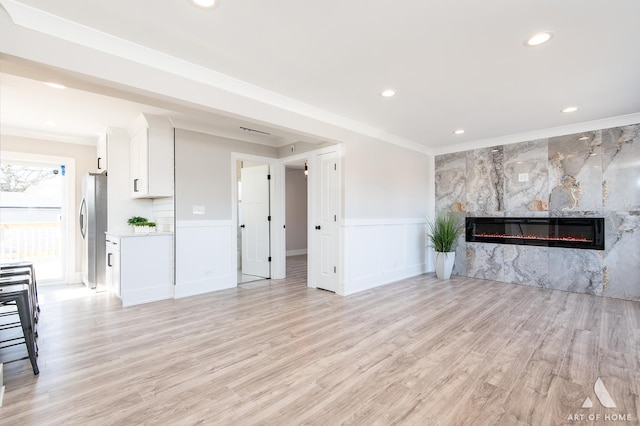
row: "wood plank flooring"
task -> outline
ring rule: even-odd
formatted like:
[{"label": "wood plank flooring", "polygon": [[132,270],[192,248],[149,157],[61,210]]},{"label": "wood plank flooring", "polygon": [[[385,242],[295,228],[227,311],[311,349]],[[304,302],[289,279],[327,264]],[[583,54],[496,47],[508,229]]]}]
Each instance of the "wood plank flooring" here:
[{"label": "wood plank flooring", "polygon": [[[347,297],[307,288],[302,258],[289,259],[289,279],[267,281],[252,288],[239,288],[184,299],[159,302],[122,309],[117,299],[107,294],[91,294],[65,300],[53,299],[53,289],[44,289],[39,342],[40,376],[33,376],[27,360],[5,364],[6,393],[0,415],[1,425],[127,425],[150,424],[173,425],[209,424],[234,425],[344,425],[491,425],[638,424],[640,401],[640,303],[460,277],[440,282],[431,273]],[[600,377],[617,408],[603,408],[593,387]],[[593,408],[580,408],[588,396],[593,402]]]}]

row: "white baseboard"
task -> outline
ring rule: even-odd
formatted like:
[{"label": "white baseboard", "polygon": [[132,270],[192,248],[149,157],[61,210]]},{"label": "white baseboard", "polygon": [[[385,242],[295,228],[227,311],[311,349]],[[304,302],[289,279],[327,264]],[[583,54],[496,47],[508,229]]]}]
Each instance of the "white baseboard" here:
[{"label": "white baseboard", "polygon": [[345,290],[339,294],[346,296],[371,289],[380,286],[384,285],[423,274],[427,272],[424,265],[417,265],[403,269],[369,276],[343,283],[341,287]]},{"label": "white baseboard", "polygon": [[121,295],[122,306],[125,307],[147,303],[163,300],[170,299],[173,297],[172,285],[159,287],[152,287],[127,291],[123,291]]},{"label": "white baseboard", "polygon": [[307,254],[307,250],[306,248],[304,249],[300,249],[288,250],[286,251],[286,255],[287,257],[292,256],[301,255],[305,255]]},{"label": "white baseboard", "polygon": [[236,277],[228,276],[220,276],[213,279],[206,279],[181,283],[175,286],[174,295],[176,299],[181,298],[227,289],[233,288],[237,287]]}]

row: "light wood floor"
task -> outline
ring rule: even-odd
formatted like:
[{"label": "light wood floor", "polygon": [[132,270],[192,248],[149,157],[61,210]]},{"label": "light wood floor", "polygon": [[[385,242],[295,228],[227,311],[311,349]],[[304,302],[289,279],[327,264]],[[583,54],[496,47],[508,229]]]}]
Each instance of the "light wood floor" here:
[{"label": "light wood floor", "polygon": [[[431,273],[347,297],[306,288],[304,272],[300,267],[290,278],[249,289],[239,288],[185,299],[165,301],[123,309],[113,296],[101,294],[43,302],[40,331],[40,376],[32,376],[27,360],[5,365],[6,395],[0,413],[1,425],[125,425],[150,424],[174,425],[207,424],[337,425],[341,424],[474,425],[638,424],[640,380],[640,303],[458,277],[440,282]],[[604,408],[593,390],[599,377],[618,408]],[[604,423],[605,415],[631,415],[632,421]],[[593,401],[593,409],[580,408],[587,396]],[[600,415],[600,421],[588,422],[588,415]],[[584,422],[570,420],[583,413]]]}]

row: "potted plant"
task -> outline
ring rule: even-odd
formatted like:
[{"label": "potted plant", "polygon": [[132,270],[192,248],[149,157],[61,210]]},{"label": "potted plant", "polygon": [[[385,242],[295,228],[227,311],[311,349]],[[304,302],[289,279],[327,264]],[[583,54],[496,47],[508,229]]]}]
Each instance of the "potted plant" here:
[{"label": "potted plant", "polygon": [[142,234],[146,233],[155,232],[156,224],[147,220],[147,218],[142,217],[138,216],[134,216],[129,218],[127,222],[128,224],[133,226],[134,232],[136,234]]},{"label": "potted plant", "polygon": [[443,213],[438,214],[434,222],[428,221],[428,231],[427,235],[430,241],[430,247],[434,248],[436,252],[435,264],[436,274],[439,279],[449,279],[453,268],[455,257],[455,251],[453,251],[453,245],[462,231],[462,226],[456,222],[456,217],[450,213]]}]

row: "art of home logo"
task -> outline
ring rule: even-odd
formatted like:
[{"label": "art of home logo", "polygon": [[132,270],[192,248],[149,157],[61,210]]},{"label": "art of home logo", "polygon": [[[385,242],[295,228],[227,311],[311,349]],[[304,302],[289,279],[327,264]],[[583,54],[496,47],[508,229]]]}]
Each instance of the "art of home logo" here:
[{"label": "art of home logo", "polygon": [[[602,414],[598,413],[578,413],[574,414],[569,414],[567,421],[597,421],[601,420],[608,421],[633,421],[631,414],[609,413]],[[598,402],[605,408],[611,409],[617,407],[613,399],[601,379],[599,377],[594,384],[594,392]],[[587,409],[594,407],[594,402],[588,395],[580,408]]]}]

